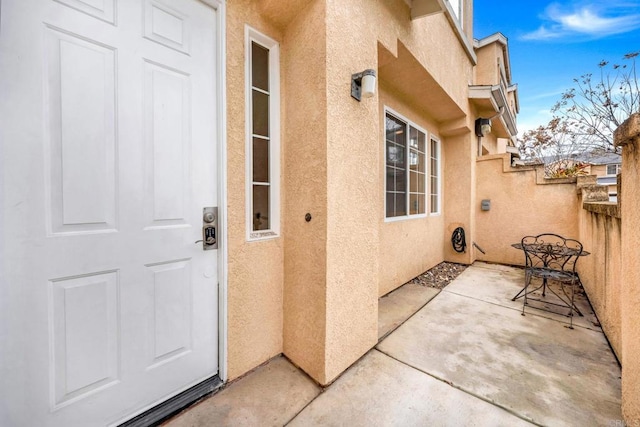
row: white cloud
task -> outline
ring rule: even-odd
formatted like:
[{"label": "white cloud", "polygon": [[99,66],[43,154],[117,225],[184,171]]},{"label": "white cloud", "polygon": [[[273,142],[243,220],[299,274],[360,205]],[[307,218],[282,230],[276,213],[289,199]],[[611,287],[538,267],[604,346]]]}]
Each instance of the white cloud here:
[{"label": "white cloud", "polygon": [[554,40],[565,37],[586,36],[590,38],[602,38],[612,35],[624,33],[640,28],[640,14],[636,13],[640,5],[627,3],[618,4],[614,1],[610,1],[605,4],[576,4],[570,10],[557,3],[550,4],[541,18],[545,21],[538,29],[522,36],[523,40]]}]

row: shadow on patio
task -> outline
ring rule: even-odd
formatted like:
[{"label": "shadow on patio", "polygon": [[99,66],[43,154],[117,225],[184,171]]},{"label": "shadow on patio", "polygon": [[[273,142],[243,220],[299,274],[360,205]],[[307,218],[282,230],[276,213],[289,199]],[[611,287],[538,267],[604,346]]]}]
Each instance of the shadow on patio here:
[{"label": "shadow on patio", "polygon": [[574,330],[567,328],[569,318],[528,308],[525,316],[521,316],[522,300],[510,301],[522,287],[524,274],[522,269],[476,262],[441,292],[416,285],[406,285],[380,300],[380,342],[324,391],[282,357],[276,358],[166,423],[170,427],[217,425],[347,425],[351,426],[468,425],[488,426],[541,425],[561,426],[616,425],[621,422],[620,368],[585,297],[580,294],[577,305],[585,317],[574,317]]}]

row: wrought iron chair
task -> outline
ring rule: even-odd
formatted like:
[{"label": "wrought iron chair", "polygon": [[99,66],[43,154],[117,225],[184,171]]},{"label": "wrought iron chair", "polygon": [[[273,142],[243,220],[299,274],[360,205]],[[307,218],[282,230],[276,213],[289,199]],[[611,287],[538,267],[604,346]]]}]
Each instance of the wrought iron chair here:
[{"label": "wrought iron chair", "polygon": [[[525,315],[525,309],[530,300],[552,305],[569,308],[568,317],[570,317],[570,324],[569,328],[573,329],[572,325],[574,312],[581,314],[574,303],[575,288],[580,282],[576,269],[576,264],[583,251],[582,243],[574,239],[568,239],[556,234],[548,233],[535,236],[526,236],[520,241],[525,255],[525,277],[524,298],[522,315]],[[542,288],[542,298],[546,297],[547,290],[558,299],[554,302],[546,299],[534,298],[529,296]],[[541,279],[542,283],[534,289],[530,289],[533,278]],[[561,287],[557,292],[548,285],[550,281],[558,283]],[[533,308],[545,310],[561,314],[544,307],[530,306]]]}]

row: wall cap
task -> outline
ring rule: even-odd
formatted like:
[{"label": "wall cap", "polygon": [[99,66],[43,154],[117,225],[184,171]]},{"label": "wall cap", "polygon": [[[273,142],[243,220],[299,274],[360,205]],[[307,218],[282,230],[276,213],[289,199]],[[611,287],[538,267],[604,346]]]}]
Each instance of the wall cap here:
[{"label": "wall cap", "polygon": [[581,188],[581,193],[583,202],[609,202],[608,190],[608,186],[597,185],[586,185]]},{"label": "wall cap", "polygon": [[634,144],[640,141],[640,113],[635,113],[622,123],[614,132],[613,136],[615,146],[624,146],[630,144]]},{"label": "wall cap", "polygon": [[616,202],[584,202],[583,205],[583,209],[593,213],[600,214],[617,218],[621,218],[620,210]]}]

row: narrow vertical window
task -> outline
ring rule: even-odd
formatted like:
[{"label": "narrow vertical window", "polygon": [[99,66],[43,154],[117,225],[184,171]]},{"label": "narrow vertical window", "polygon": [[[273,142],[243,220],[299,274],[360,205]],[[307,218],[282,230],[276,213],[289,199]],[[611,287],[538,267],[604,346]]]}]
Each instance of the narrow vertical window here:
[{"label": "narrow vertical window", "polygon": [[407,214],[406,207],[406,143],[407,138],[406,123],[387,113],[386,120],[386,216],[391,217],[404,216]]},{"label": "narrow vertical window", "polygon": [[425,197],[426,166],[425,151],[425,134],[410,126],[409,137],[410,175],[410,215],[423,214],[426,212]]},{"label": "narrow vertical window", "polygon": [[420,130],[410,123],[390,113],[385,113],[385,172],[386,176],[385,189],[386,218],[390,218],[426,214],[426,179],[427,175],[426,138],[426,133]]},{"label": "narrow vertical window", "polygon": [[432,137],[430,143],[430,214],[436,214],[440,213],[440,142]]},{"label": "narrow vertical window", "polygon": [[278,67],[279,63],[277,43],[247,27],[247,65],[246,69],[247,93],[247,198],[249,239],[255,239],[278,236],[279,228],[279,72]]}]

